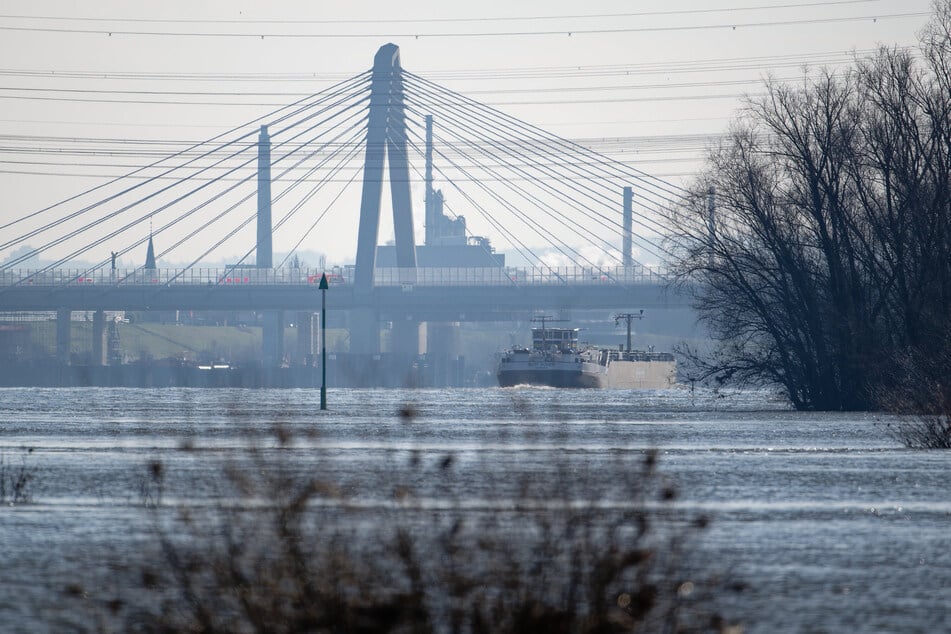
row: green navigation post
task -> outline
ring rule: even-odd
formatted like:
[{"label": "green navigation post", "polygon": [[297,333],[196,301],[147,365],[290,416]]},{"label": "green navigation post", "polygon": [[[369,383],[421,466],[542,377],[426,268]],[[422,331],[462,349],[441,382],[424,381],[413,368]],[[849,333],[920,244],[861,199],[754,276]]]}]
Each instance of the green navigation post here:
[{"label": "green navigation post", "polygon": [[329,286],[326,274],[323,272],[319,285],[322,297],[321,322],[320,334],[321,340],[321,380],[320,403],[320,410],[327,410],[326,379],[326,368],[327,364],[326,343],[326,292]]}]

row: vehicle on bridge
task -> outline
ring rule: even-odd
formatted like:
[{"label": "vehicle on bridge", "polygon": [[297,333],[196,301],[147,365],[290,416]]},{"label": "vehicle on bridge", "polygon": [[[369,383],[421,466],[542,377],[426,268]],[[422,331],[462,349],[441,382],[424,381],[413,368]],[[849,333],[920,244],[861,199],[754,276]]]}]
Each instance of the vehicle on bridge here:
[{"label": "vehicle on bridge", "polygon": [[342,267],[334,267],[328,272],[322,272],[310,274],[307,277],[307,283],[316,285],[320,283],[322,276],[326,275],[329,284],[343,284],[348,282],[348,280],[344,275]]}]

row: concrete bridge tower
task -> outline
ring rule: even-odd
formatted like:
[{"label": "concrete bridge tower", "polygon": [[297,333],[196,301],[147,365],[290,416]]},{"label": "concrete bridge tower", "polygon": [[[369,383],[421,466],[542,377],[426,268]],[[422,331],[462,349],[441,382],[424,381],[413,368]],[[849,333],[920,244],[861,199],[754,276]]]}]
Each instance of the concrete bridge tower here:
[{"label": "concrete bridge tower", "polygon": [[[401,270],[399,281],[408,287],[415,283],[416,258],[408,161],[402,72],[398,46],[386,43],[376,54],[372,74],[364,173],[354,277],[355,299],[363,305],[351,314],[351,352],[367,354],[378,353],[380,348],[379,317],[371,302],[379,229],[384,163],[388,163],[396,252],[396,264]],[[393,351],[398,354],[416,355],[419,347],[419,320],[408,314],[406,319],[394,320],[392,333]]]}]

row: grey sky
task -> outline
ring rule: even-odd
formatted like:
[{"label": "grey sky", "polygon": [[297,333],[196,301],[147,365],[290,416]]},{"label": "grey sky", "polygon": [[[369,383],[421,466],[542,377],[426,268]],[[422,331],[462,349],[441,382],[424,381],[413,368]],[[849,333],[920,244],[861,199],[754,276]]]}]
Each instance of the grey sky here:
[{"label": "grey sky", "polygon": [[[913,46],[930,9],[930,0],[880,0],[826,3],[765,0],[631,2],[546,0],[542,2],[484,1],[467,6],[446,1],[371,2],[99,1],[92,3],[5,0],[0,6],[0,56],[2,63],[0,130],[5,151],[0,152],[0,185],[4,193],[4,222],[80,192],[138,160],[76,154],[96,140],[97,148],[120,151],[130,145],[101,139],[201,141],[370,67],[376,48],[390,40],[400,46],[404,68],[561,135],[587,144],[680,185],[689,181],[708,142],[725,129],[743,94],[759,92],[758,81],[768,73],[780,79],[801,77],[803,65],[844,64],[853,50],[863,51],[881,43]],[[328,220],[333,239],[316,240],[304,249],[326,253],[331,262],[352,261],[356,240],[356,209]],[[417,225],[421,225],[422,189],[414,186]],[[18,232],[8,228],[0,233],[1,243]],[[490,233],[470,220],[474,233]],[[243,251],[237,244],[222,259]],[[275,252],[289,247],[276,242]]]}]

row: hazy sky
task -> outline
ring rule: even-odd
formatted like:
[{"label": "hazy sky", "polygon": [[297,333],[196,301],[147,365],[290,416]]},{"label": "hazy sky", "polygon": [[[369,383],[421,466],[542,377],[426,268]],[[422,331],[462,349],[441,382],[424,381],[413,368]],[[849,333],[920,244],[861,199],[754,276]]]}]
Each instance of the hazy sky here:
[{"label": "hazy sky", "polygon": [[[853,51],[863,52],[881,43],[911,46],[928,18],[930,0],[887,0],[812,2],[765,0],[566,1],[522,2],[487,0],[466,5],[445,1],[361,2],[121,1],[74,2],[4,0],[0,5],[0,105],[0,175],[4,223],[59,201],[183,144],[206,139],[369,68],[377,48],[388,42],[399,44],[404,68],[568,138],[577,140],[675,183],[689,183],[707,146],[727,125],[745,93],[757,93],[763,76],[795,80],[804,66],[847,65]],[[328,221],[334,239],[313,239],[303,250],[326,253],[332,262],[353,261],[357,216],[351,209]],[[421,226],[422,190],[413,186],[416,223]],[[22,233],[18,226],[0,230],[0,244]],[[489,229],[469,220],[472,232],[490,234]],[[231,245],[223,260],[243,251],[242,245]],[[290,246],[276,241],[275,253]]]}]

